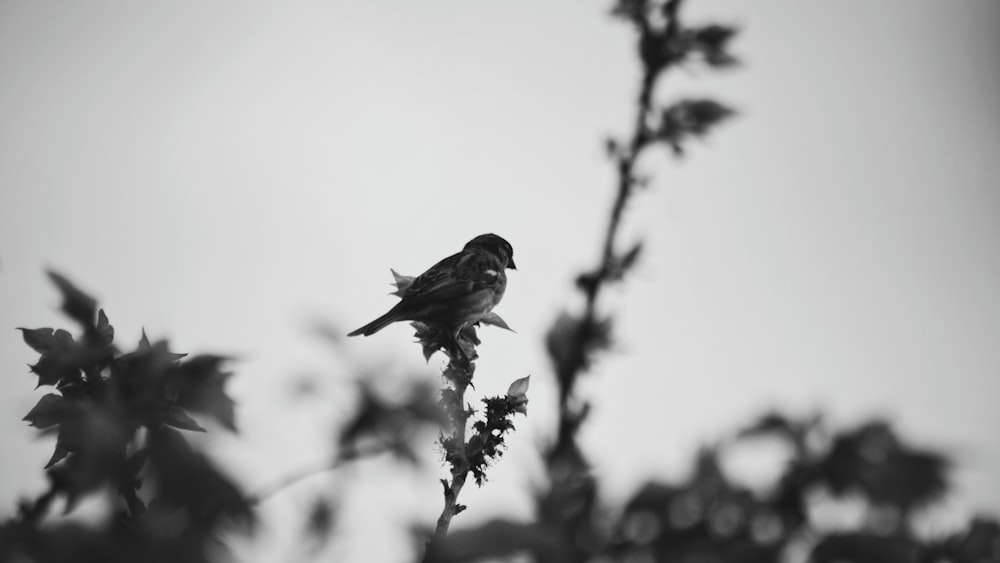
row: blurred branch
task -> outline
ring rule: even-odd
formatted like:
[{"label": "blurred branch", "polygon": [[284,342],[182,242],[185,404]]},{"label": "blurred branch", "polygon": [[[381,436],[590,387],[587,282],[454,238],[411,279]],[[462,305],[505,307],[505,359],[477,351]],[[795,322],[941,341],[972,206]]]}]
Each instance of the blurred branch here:
[{"label": "blurred branch", "polygon": [[[512,382],[505,395],[481,399],[485,406],[483,416],[472,425],[471,433],[467,431],[468,421],[475,411],[466,405],[465,394],[471,384],[475,369],[473,359],[477,358],[475,347],[479,342],[474,329],[466,329],[454,352],[448,347],[443,348],[450,359],[443,373],[448,385],[441,392],[439,403],[447,417],[448,430],[439,439],[445,453],[445,461],[451,466],[450,479],[442,479],[444,505],[433,534],[426,546],[424,561],[432,561],[441,556],[441,550],[447,546],[446,539],[452,519],[467,507],[457,502],[470,473],[480,487],[486,479],[486,467],[502,455],[505,435],[514,429],[512,419],[515,414],[526,414],[529,376]],[[418,335],[422,332],[418,326]]]},{"label": "blurred branch", "polygon": [[425,559],[431,555],[436,546],[442,542],[447,534],[452,518],[467,507],[458,503],[458,497],[464,487],[470,468],[466,448],[466,425],[471,412],[465,408],[465,393],[472,379],[475,367],[468,357],[450,353],[449,362],[444,371],[444,376],[451,387],[442,391],[441,403],[451,422],[451,432],[449,436],[441,438],[441,442],[445,449],[445,458],[451,465],[451,480],[441,480],[444,491],[444,506],[436,524],[435,530],[427,545]]},{"label": "blurred branch", "polygon": [[547,350],[557,378],[559,415],[555,440],[544,453],[551,481],[550,489],[538,497],[541,524],[551,530],[559,530],[569,551],[561,555],[568,561],[580,560],[602,549],[600,535],[592,513],[596,505],[597,485],[577,441],[577,435],[590,410],[590,402],[573,398],[579,377],[592,366],[597,355],[612,346],[612,318],[599,312],[598,301],[607,284],[621,282],[638,261],[643,248],[641,240],[620,250],[619,235],[625,212],[637,189],[645,186],[649,179],[636,174],[637,163],[646,149],[657,144],[668,145],[676,155],[682,154],[681,143],[689,138],[703,135],[733,113],[728,107],[710,100],[682,100],[666,107],[658,107],[655,99],[656,87],[666,71],[694,59],[716,68],[734,64],[736,59],[727,53],[727,44],[737,30],[720,25],[692,28],[682,26],[679,14],[682,0],[617,0],[611,14],[627,21],[636,29],[641,72],[632,129],[623,140],[607,139],[607,153],[617,172],[614,195],[596,267],[579,275],[575,283],[584,296],[584,310],[578,314],[562,312],[546,335]]},{"label": "blurred branch", "polygon": [[301,469],[262,489],[256,493],[247,496],[248,504],[254,505],[259,504],[269,499],[278,493],[302,481],[311,477],[336,470],[351,462],[364,458],[375,457],[391,450],[383,445],[373,445],[365,449],[351,451],[339,456],[335,459],[316,466]]}]

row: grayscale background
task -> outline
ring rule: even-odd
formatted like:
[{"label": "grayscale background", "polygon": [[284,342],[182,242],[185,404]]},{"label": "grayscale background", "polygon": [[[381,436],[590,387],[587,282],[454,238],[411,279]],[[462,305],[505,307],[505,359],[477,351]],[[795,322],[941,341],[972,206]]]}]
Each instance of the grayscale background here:
[{"label": "grayscale background", "polygon": [[[630,126],[638,72],[631,30],[607,16],[608,1],[395,2],[45,2],[0,0],[0,376],[1,517],[11,514],[19,497],[39,493],[52,444],[19,421],[39,397],[25,364],[36,358],[14,327],[67,326],[43,269],[55,268],[98,297],[125,345],[138,341],[141,328],[180,351],[233,353],[240,435],[210,431],[204,447],[250,491],[324,458],[343,383],[357,362],[437,380],[441,359],[425,364],[404,323],[333,353],[311,328],[320,320],[347,332],[391,306],[389,267],[415,275],[480,232],[497,232],[513,243],[518,266],[498,311],[517,332],[484,329],[476,392],[502,394],[513,379],[532,374],[531,406],[486,487],[462,493],[471,508],[455,524],[530,512],[530,489],[543,475],[534,453],[553,427],[553,388],[541,337],[560,309],[576,305],[572,276],[593,263],[613,189],[612,169],[603,157],[603,139]],[[917,444],[941,449],[956,461],[954,494],[926,520],[925,530],[946,531],[979,511],[1000,512],[1000,4],[986,0],[841,2],[691,0],[686,20],[735,23],[744,29],[732,48],[746,63],[734,72],[673,74],[661,85],[660,98],[708,94],[741,112],[677,162],[664,152],[639,165],[656,179],[627,212],[625,240],[644,236],[647,252],[634,277],[604,303],[618,311],[618,345],[588,378],[584,389],[597,406],[582,436],[609,499],[621,499],[650,476],[683,476],[697,446],[718,441],[765,409],[779,407],[800,415],[822,410],[838,426],[884,415]],[[431,523],[440,510],[439,466],[432,460],[422,471],[393,481],[394,468],[377,460],[363,465],[355,517],[342,524],[357,539],[341,554],[396,561],[411,522]],[[289,555],[311,487],[331,486],[319,476],[266,502],[260,537],[237,547],[244,561],[269,561]],[[775,470],[766,451],[734,459],[748,480]],[[830,509],[831,526],[851,518],[849,507]],[[310,397],[294,399],[290,386],[309,381]]]}]

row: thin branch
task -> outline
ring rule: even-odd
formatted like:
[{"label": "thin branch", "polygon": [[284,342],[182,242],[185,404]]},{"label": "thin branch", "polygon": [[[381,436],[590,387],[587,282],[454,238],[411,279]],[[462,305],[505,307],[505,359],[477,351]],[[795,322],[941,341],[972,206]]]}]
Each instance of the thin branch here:
[{"label": "thin branch", "polygon": [[449,363],[445,370],[448,381],[453,385],[454,399],[442,402],[453,423],[452,435],[448,438],[453,447],[445,454],[451,456],[451,482],[443,481],[445,503],[437,522],[433,536],[427,543],[424,560],[430,560],[435,547],[442,544],[448,532],[452,518],[465,508],[458,503],[458,498],[466,482],[470,468],[467,455],[466,430],[469,413],[465,408],[465,393],[471,381],[474,368],[472,362],[455,354],[449,354]]},{"label": "thin branch", "polygon": [[[614,268],[616,244],[625,208],[636,187],[634,169],[639,156],[650,141],[647,123],[652,107],[653,94],[658,80],[671,63],[668,59],[665,63],[656,65],[644,64],[633,127],[627,147],[617,154],[617,187],[602,245],[599,265],[591,272],[584,275],[588,282],[580,285],[585,297],[585,308],[580,326],[589,331],[597,322],[597,304],[598,298],[608,278],[607,274]],[[559,379],[565,382],[575,382],[579,373],[583,371],[585,363],[586,334],[580,333],[577,338],[575,361],[568,367],[570,372]],[[670,0],[665,7],[666,24],[664,41],[671,42],[681,31],[677,15],[682,0]],[[574,424],[577,417],[568,413],[568,402],[572,394],[572,388],[562,388],[560,392],[560,436],[572,435],[570,426]],[[641,41],[654,33],[645,19],[638,27]]]},{"label": "thin branch", "polygon": [[350,462],[355,461],[361,458],[374,457],[389,450],[383,444],[365,449],[355,449],[343,453],[334,460],[312,467],[303,468],[293,473],[247,497],[247,502],[252,505],[261,503],[269,499],[278,493],[310,477],[336,470]]},{"label": "thin branch", "polygon": [[[661,7],[666,26],[657,29],[651,24],[648,13],[633,18],[639,37],[642,70],[632,131],[624,143],[610,142],[610,152],[617,170],[616,189],[601,247],[598,266],[578,277],[578,287],[585,297],[585,306],[581,318],[566,325],[572,331],[568,345],[555,341],[556,374],[559,382],[559,416],[556,440],[546,451],[552,477],[551,490],[542,502],[543,518],[549,519],[565,536],[565,545],[572,555],[567,555],[567,560],[587,559],[587,551],[575,539],[579,533],[589,534],[588,509],[580,505],[570,514],[558,509],[545,515],[544,508],[548,502],[559,503],[561,498],[574,495],[581,482],[592,479],[575,437],[590,407],[586,400],[576,405],[573,401],[577,381],[590,364],[590,355],[595,348],[606,344],[609,338],[607,321],[599,318],[598,299],[606,284],[622,278],[621,259],[616,252],[619,233],[626,208],[638,185],[635,173],[636,164],[643,151],[656,140],[650,124],[655,89],[659,79],[665,71],[681,61],[683,53],[676,52],[682,31],[677,15],[682,0],[667,0]],[[558,321],[553,330],[560,330]]]}]

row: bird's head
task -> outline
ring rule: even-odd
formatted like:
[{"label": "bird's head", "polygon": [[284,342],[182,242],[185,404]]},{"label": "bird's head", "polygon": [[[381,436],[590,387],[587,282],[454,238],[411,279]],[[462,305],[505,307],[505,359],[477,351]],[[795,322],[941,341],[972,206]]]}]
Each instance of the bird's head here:
[{"label": "bird's head", "polygon": [[471,240],[465,245],[464,249],[475,248],[479,248],[490,252],[500,257],[507,268],[516,270],[516,266],[513,259],[513,249],[509,242],[497,235],[491,233],[477,236]]}]

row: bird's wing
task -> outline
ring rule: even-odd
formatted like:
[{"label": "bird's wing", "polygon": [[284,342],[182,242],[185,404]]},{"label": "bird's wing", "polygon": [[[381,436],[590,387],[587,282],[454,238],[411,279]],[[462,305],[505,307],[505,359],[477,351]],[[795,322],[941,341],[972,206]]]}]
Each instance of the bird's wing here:
[{"label": "bird's wing", "polygon": [[459,252],[440,261],[415,279],[405,292],[404,299],[413,303],[442,301],[464,296],[496,281],[498,274],[498,268],[489,257],[479,253]]}]

